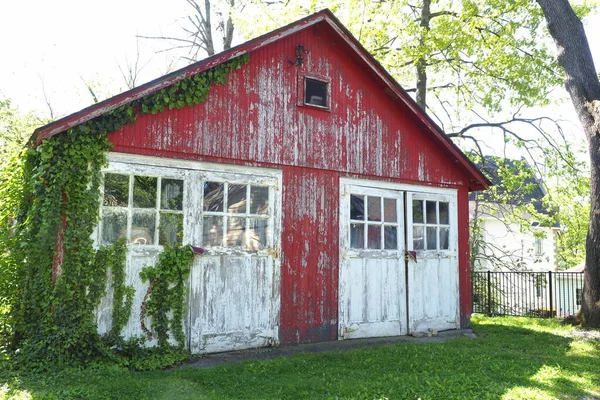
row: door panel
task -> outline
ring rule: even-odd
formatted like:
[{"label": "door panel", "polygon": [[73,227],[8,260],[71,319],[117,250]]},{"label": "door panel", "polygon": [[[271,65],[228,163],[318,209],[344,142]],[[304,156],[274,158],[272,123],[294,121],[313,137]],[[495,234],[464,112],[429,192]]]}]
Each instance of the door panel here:
[{"label": "door panel", "polygon": [[341,248],[339,302],[339,339],[400,335],[406,333],[406,301],[404,263],[404,230],[401,216],[403,216],[403,193],[398,191],[382,190],[350,185],[343,185],[340,206],[340,244]]},{"label": "door panel", "polygon": [[416,253],[416,259],[411,257],[408,262],[409,314],[409,332],[425,332],[431,330],[459,329],[458,305],[459,301],[458,281],[456,195],[413,193],[407,193],[407,249]]},{"label": "door panel", "polygon": [[[134,286],[135,292],[131,316],[122,333],[126,338],[144,335],[139,314],[149,284],[141,281],[139,273],[145,265],[154,265],[165,243],[173,242],[198,246],[205,248],[204,254],[195,256],[189,280],[188,314],[184,324],[189,349],[193,353],[216,352],[263,346],[278,342],[280,294],[281,176],[280,171],[182,162],[184,168],[169,164],[168,160],[140,157],[129,157],[124,161],[116,155],[104,172],[107,176],[101,213],[102,220],[94,237],[98,245],[108,244],[120,237],[126,237],[129,242],[126,268],[127,284]],[[111,327],[112,289],[109,282],[107,292],[97,312],[97,319],[100,333],[108,332]],[[205,193],[211,196],[206,206],[204,202]],[[151,322],[147,317],[146,326],[150,328]],[[150,340],[149,345],[155,345],[157,340]]]},{"label": "door panel", "polygon": [[197,177],[199,196],[191,200],[198,210],[195,226],[196,243],[205,249],[205,253],[195,259],[190,278],[189,347],[192,353],[206,353],[266,346],[278,342],[280,266],[279,261],[281,192],[279,179],[250,175],[204,172]]}]

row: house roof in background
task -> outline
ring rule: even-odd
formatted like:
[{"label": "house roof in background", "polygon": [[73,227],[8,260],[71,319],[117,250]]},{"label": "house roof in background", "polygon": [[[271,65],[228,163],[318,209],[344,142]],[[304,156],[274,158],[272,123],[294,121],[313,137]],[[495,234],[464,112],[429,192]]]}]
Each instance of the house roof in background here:
[{"label": "house roof in background", "polygon": [[426,130],[433,138],[437,142],[450,153],[467,174],[469,180],[468,185],[471,190],[482,190],[488,187],[491,183],[486,177],[445,134],[437,124],[424,112],[420,109],[416,103],[398,83],[375,59],[341,23],[329,10],[325,9],[307,17],[218,54],[195,63],[86,108],[39,128],[35,130],[30,140],[32,146],[37,146],[44,140],[90,120],[116,108],[125,105],[184,79],[279,40],[311,27],[321,24],[325,24],[333,30],[347,49],[350,56],[365,66],[364,71],[371,75],[381,83],[387,93],[399,103],[403,105],[425,126]]},{"label": "house roof in background", "polygon": [[[481,171],[485,174],[495,187],[494,189],[496,196],[492,197],[491,191],[472,192],[469,196],[469,200],[475,200],[478,195],[481,201],[486,202],[512,205],[519,206],[517,205],[533,204],[537,211],[549,215],[552,213],[543,205],[542,200],[546,194],[541,179],[538,178],[533,167],[525,160],[518,160],[503,158],[492,156],[484,156],[481,162],[475,163]],[[520,186],[511,191],[502,180],[500,169],[507,169],[515,174],[523,173],[524,170],[527,175]]]}]

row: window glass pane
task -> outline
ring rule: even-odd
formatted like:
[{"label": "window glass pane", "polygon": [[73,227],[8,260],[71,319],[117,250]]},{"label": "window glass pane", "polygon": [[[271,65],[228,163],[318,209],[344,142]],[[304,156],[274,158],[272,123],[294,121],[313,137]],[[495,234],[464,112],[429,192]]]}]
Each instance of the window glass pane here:
[{"label": "window glass pane", "polygon": [[413,222],[416,223],[422,223],[424,222],[423,215],[423,201],[419,200],[413,200],[412,208],[413,210]]},{"label": "window glass pane", "polygon": [[227,232],[226,243],[227,247],[238,247],[245,246],[245,242],[244,238],[246,218],[240,217],[228,217]]},{"label": "window glass pane", "polygon": [[439,202],[439,217],[440,219],[439,223],[448,225],[449,223],[449,203],[447,202]]},{"label": "window glass pane", "polygon": [[308,104],[326,107],[327,105],[327,84],[328,83],[312,79],[306,78],[305,83],[305,104]]},{"label": "window glass pane", "polygon": [[127,229],[127,210],[116,210],[104,209],[102,215],[102,244],[110,244],[122,237],[126,237]]},{"label": "window glass pane", "polygon": [[248,241],[247,249],[252,250],[260,250],[266,248],[267,244],[267,240],[269,232],[268,219],[263,219],[251,218],[248,220],[249,226],[248,237],[249,243]]},{"label": "window glass pane", "polygon": [[171,210],[183,210],[182,204],[183,202],[183,181],[174,179],[161,179],[161,208]]},{"label": "window glass pane", "polygon": [[351,224],[350,243],[350,247],[353,248],[360,248],[360,249],[364,248],[364,224],[353,223]]},{"label": "window glass pane", "polygon": [[448,250],[449,248],[449,228],[440,228],[440,250]]},{"label": "window glass pane", "polygon": [[434,201],[426,201],[426,211],[427,215],[426,222],[429,224],[437,224],[436,209],[436,202]]},{"label": "window glass pane", "polygon": [[222,246],[223,232],[223,217],[219,216],[205,216],[203,219],[203,234],[202,245],[207,248],[219,246]]},{"label": "window glass pane", "polygon": [[371,221],[381,221],[381,199],[380,197],[376,197],[368,196],[368,220]]},{"label": "window glass pane", "polygon": [[427,227],[427,246],[427,250],[436,250],[437,248],[437,228],[435,227]]},{"label": "window glass pane", "polygon": [[[364,220],[364,196],[351,195],[350,204],[350,218],[354,220]],[[362,245],[359,247],[362,248]]]},{"label": "window glass pane", "polygon": [[231,213],[246,213],[246,185],[230,184],[228,187],[228,202],[227,211]]},{"label": "window glass pane", "polygon": [[413,226],[413,250],[423,250],[424,248],[424,227],[420,226]]},{"label": "window glass pane", "polygon": [[146,245],[154,245],[155,219],[155,213],[141,212],[134,212],[132,218],[132,225],[130,242],[135,244]]},{"label": "window glass pane", "polygon": [[384,221],[387,222],[397,222],[397,214],[396,199],[390,199],[386,198],[385,200],[384,198]]},{"label": "window glass pane", "polygon": [[135,176],[134,175],[133,197],[133,206],[137,208],[156,208],[157,184],[157,178],[153,177]]},{"label": "window glass pane", "polygon": [[203,211],[223,212],[224,194],[224,184],[217,182],[204,182],[204,198]]},{"label": "window glass pane", "polygon": [[250,214],[268,214],[269,198],[269,188],[267,187],[251,186],[250,197]]},{"label": "window glass pane", "polygon": [[370,249],[381,249],[381,226],[379,225],[368,225],[367,230],[368,234],[367,239],[367,248]]},{"label": "window glass pane", "polygon": [[159,245],[174,244],[181,244],[183,237],[183,215],[174,213],[160,213],[159,238]]},{"label": "window glass pane", "polygon": [[384,229],[384,248],[387,249],[397,249],[398,247],[397,232],[397,227],[395,226],[385,226]]},{"label": "window glass pane", "polygon": [[129,188],[129,176],[125,175],[106,173],[104,177],[104,194],[103,205],[108,206],[117,206],[126,207],[128,206]]}]

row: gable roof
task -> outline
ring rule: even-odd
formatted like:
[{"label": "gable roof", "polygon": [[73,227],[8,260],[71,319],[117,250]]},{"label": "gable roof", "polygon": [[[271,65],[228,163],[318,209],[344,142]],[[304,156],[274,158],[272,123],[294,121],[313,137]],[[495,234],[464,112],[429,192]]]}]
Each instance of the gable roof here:
[{"label": "gable roof", "polygon": [[424,112],[398,83],[340,22],[329,9],[325,9],[307,17],[218,54],[168,74],[91,106],[41,127],[34,131],[30,140],[30,145],[36,147],[44,140],[90,120],[116,108],[125,105],[184,79],[231,60],[318,24],[326,24],[338,35],[344,45],[348,47],[349,53],[356,61],[365,65],[365,72],[372,75],[383,84],[388,94],[398,102],[407,107],[431,135],[433,139],[447,151],[465,171],[469,180],[469,190],[482,190],[488,187],[491,183],[451,140],[444,133],[438,125]]},{"label": "gable roof", "polygon": [[[506,204],[513,205],[518,205],[533,204],[537,211],[546,214],[550,214],[549,210],[542,204],[542,200],[546,193],[541,181],[536,175],[534,170],[531,165],[524,160],[507,159],[493,156],[484,156],[481,163],[476,163],[479,169],[485,173],[495,187],[496,194],[500,196],[506,196]],[[509,190],[505,185],[500,175],[500,169],[505,169],[517,175],[523,170],[527,175],[524,178],[522,184],[513,190]],[[479,196],[485,202],[497,202],[491,196],[489,192],[484,191]],[[472,193],[468,196],[470,200],[475,200],[478,193]]]}]

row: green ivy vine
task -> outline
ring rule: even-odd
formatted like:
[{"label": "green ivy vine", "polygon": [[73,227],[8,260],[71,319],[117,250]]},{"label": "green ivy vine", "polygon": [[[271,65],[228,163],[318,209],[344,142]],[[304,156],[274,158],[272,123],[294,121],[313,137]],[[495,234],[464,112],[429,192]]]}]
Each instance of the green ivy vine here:
[{"label": "green ivy vine", "polygon": [[[212,84],[224,84],[229,73],[248,61],[247,54],[203,72],[189,77],[45,140],[36,148],[27,148],[18,165],[13,165],[8,178],[3,177],[1,182],[7,186],[1,192],[11,196],[0,204],[0,244],[5,254],[0,260],[0,274],[8,274],[11,281],[9,299],[12,346],[18,349],[23,365],[33,365],[28,361],[65,365],[91,360],[107,354],[108,347],[97,332],[95,310],[105,293],[107,273],[112,273],[114,296],[113,323],[109,342],[116,342],[129,316],[134,289],[124,285],[125,242],[118,242],[107,248],[96,250],[91,236],[99,218],[101,170],[107,163],[106,156],[111,147],[107,135],[134,121],[140,115],[193,105],[205,101]],[[183,281],[189,272],[190,250],[168,248],[161,257],[157,266],[143,270],[144,276],[152,282],[153,292],[146,306],[161,344],[166,343],[169,326],[180,345],[185,341],[181,327],[185,297]],[[166,315],[166,307],[173,312],[170,320]]]},{"label": "green ivy vine", "polygon": [[[183,347],[185,340],[183,329],[183,319],[185,312],[185,303],[186,293],[185,282],[189,276],[194,257],[192,250],[187,246],[167,247],[160,253],[156,266],[145,266],[139,274],[144,282],[149,282],[149,286],[143,302],[140,317],[142,327],[148,338],[152,338],[152,331],[145,325],[146,315],[152,317],[152,327],[156,332],[160,347],[168,347],[169,331],[177,341],[179,346]],[[168,313],[172,314],[170,319]]]},{"label": "green ivy vine", "polygon": [[104,339],[109,346],[115,345],[121,343],[121,331],[128,322],[132,309],[133,299],[135,292],[134,287],[125,285],[126,275],[125,268],[126,266],[127,242],[125,238],[120,238],[111,245],[100,248],[96,253],[95,262],[96,268],[101,268],[106,271],[112,278],[112,288],[113,292],[111,329]]}]

